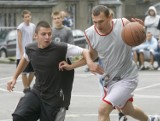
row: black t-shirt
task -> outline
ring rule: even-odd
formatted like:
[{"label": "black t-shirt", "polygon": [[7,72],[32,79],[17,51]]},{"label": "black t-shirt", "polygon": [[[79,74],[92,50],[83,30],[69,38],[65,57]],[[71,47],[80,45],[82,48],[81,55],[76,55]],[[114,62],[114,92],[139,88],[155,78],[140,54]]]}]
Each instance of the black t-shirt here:
[{"label": "black t-shirt", "polygon": [[26,53],[33,67],[35,74],[36,80],[32,91],[36,93],[44,102],[49,104],[50,105],[55,106],[59,106],[62,104],[63,94],[61,93],[62,89],[63,74],[60,70],[59,72],[59,62],[65,60],[67,49],[67,44],[63,43],[59,43],[53,42],[46,48],[45,49],[41,49],[37,47],[37,43],[35,42],[36,43],[32,43],[26,46]]},{"label": "black t-shirt", "polygon": [[[71,96],[72,89],[72,85],[74,78],[74,70],[66,71],[65,69],[63,72],[63,81],[64,79],[62,86],[63,91],[64,95],[64,100],[62,106],[67,108],[67,110],[70,104]],[[67,27],[63,26],[62,28],[57,28],[53,27],[52,30],[53,41],[58,42],[64,42],[70,44],[74,44],[74,39],[71,29]],[[71,64],[70,60],[68,59],[70,58],[67,58],[67,62],[70,64]]]}]

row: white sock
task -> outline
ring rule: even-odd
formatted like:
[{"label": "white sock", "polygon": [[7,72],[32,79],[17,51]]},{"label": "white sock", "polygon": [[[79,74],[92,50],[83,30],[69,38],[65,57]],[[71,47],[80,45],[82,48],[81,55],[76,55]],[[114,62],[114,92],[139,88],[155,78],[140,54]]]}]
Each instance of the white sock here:
[{"label": "white sock", "polygon": [[149,115],[148,117],[148,121],[151,121],[151,117]]}]

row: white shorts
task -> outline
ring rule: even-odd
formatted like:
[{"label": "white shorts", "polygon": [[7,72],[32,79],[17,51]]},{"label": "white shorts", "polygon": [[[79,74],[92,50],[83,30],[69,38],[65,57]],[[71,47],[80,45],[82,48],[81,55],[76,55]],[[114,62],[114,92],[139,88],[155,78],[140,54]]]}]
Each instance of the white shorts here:
[{"label": "white shorts", "polygon": [[103,87],[103,91],[105,91],[101,93],[103,94],[102,100],[107,103],[112,105],[113,107],[122,108],[124,107],[128,100],[129,101],[133,101],[133,91],[136,89],[138,80],[139,79],[135,78],[133,79],[128,79],[118,80],[114,80],[110,83],[106,86],[108,87]]},{"label": "white shorts", "polygon": [[154,56],[154,52],[155,53],[153,49],[147,50],[140,49],[139,52],[143,53],[144,55],[144,60],[149,61],[150,59],[151,52]]}]

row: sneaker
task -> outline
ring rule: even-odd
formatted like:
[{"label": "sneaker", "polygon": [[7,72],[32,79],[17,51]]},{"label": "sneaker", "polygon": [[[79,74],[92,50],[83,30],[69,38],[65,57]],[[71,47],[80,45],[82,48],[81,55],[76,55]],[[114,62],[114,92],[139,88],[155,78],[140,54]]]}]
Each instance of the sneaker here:
[{"label": "sneaker", "polygon": [[28,87],[24,89],[23,92],[25,95],[28,91],[29,93],[31,89],[30,88],[30,87]]},{"label": "sneaker", "polygon": [[89,68],[87,68],[83,71],[85,72],[89,72]]},{"label": "sneaker", "polygon": [[119,114],[118,121],[127,121],[127,119],[126,115],[124,115],[121,111]]},{"label": "sneaker", "polygon": [[160,121],[160,116],[158,115],[154,115],[156,116],[151,116],[150,119],[150,121]]},{"label": "sneaker", "polygon": [[145,70],[146,69],[144,65],[141,65],[139,69],[140,70]]},{"label": "sneaker", "polygon": [[153,65],[149,65],[148,70],[154,70],[154,66]]},{"label": "sneaker", "polygon": [[160,71],[160,67],[158,67],[157,70]]}]

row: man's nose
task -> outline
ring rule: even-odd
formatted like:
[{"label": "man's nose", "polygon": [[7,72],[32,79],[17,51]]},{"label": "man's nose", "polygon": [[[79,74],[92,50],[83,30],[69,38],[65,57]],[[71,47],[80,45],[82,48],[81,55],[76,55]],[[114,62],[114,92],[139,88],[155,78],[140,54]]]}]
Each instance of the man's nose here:
[{"label": "man's nose", "polygon": [[49,34],[45,34],[47,35],[44,37],[49,38]]}]

